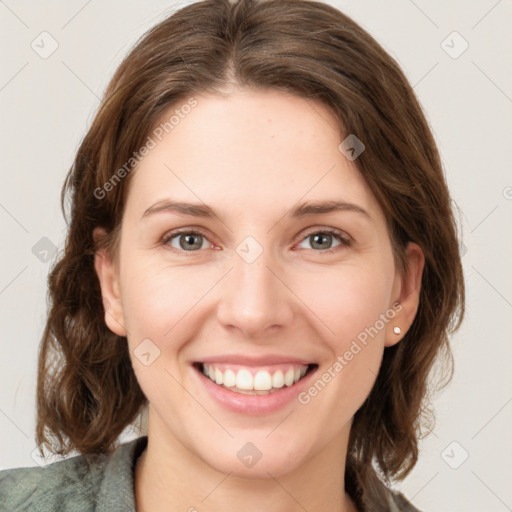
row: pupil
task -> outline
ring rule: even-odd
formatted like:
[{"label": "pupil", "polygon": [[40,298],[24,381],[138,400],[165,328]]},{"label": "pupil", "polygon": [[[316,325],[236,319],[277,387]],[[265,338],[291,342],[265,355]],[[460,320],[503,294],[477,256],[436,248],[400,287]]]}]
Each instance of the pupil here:
[{"label": "pupil", "polygon": [[325,243],[325,239],[330,238],[330,235],[329,235],[318,234],[314,235],[314,244],[316,244],[318,240],[322,241],[322,239],[323,239]]},{"label": "pupil", "polygon": [[188,248],[193,247],[194,245],[194,239],[196,239],[199,237],[196,235],[188,234],[190,235],[184,235],[184,237],[186,240],[185,244],[184,245],[186,245],[186,247],[183,247],[183,244],[182,243],[182,248]]}]

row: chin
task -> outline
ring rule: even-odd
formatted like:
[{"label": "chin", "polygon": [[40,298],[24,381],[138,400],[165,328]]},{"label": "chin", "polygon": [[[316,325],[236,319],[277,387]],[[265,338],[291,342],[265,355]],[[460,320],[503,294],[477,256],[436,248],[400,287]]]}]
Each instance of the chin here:
[{"label": "chin", "polygon": [[[217,445],[216,449],[212,450],[212,446],[202,447],[197,454],[208,466],[219,472],[240,478],[261,479],[267,479],[271,476],[278,477],[292,472],[303,464],[308,458],[309,450],[301,443],[292,443],[284,444],[280,441],[276,442],[265,438],[268,432],[255,436],[238,436],[223,445]],[[251,438],[255,440],[250,442]]]}]

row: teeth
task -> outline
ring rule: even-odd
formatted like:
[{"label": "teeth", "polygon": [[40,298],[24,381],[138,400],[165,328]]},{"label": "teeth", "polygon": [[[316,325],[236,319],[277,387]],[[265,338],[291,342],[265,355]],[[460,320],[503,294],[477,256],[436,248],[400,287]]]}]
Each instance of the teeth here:
[{"label": "teeth", "polygon": [[223,371],[214,364],[202,364],[202,370],[204,374],[217,384],[243,394],[267,394],[276,391],[284,386],[291,386],[302,378],[307,373],[308,365],[295,366],[284,371],[281,369],[276,370],[273,374],[266,370],[259,370],[254,374],[247,368],[240,368],[237,372],[229,368]]},{"label": "teeth", "polygon": [[245,390],[249,390],[254,389],[253,384],[253,378],[251,373],[247,370],[242,369],[238,371],[236,378],[236,384],[235,384],[238,389]]},{"label": "teeth", "polygon": [[254,377],[254,390],[270,390],[272,387],[272,378],[269,372],[265,371],[258,371]]},{"label": "teeth", "polygon": [[284,376],[284,382],[286,386],[291,386],[293,383],[295,374],[294,370],[291,369],[287,371]]},{"label": "teeth", "polygon": [[236,381],[236,375],[233,370],[229,369],[224,372],[223,383],[225,387],[235,387]]},{"label": "teeth", "polygon": [[282,388],[284,385],[284,376],[282,370],[277,370],[272,377],[272,387],[275,388]]}]

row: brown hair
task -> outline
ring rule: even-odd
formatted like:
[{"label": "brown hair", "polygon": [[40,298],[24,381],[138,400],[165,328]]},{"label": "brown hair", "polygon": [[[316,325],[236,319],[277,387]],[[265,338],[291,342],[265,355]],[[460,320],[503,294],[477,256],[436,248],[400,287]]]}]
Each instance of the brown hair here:
[{"label": "brown hair", "polygon": [[104,184],[112,181],[115,172],[133,157],[165,110],[196,93],[219,93],[234,85],[250,88],[276,89],[325,103],[339,120],[340,142],[349,134],[355,134],[367,147],[355,162],[386,214],[398,263],[403,262],[404,249],[409,240],[418,244],[426,255],[418,311],[412,326],[400,343],[386,349],[381,369],[370,395],[355,415],[350,437],[346,471],[356,473],[360,488],[351,490],[363,494],[376,462],[384,478],[404,478],[417,462],[420,431],[430,416],[430,376],[436,360],[444,361],[450,379],[453,363],[447,335],[459,327],[464,311],[464,285],[455,224],[438,150],[419,103],[399,66],[370,35],[344,14],[325,3],[303,0],[206,0],[189,5],[163,20],[143,37],[119,66],[107,89],[95,119],[82,142],[62,190],[61,203],[64,214],[67,193],[71,202],[71,217],[63,255],[52,268],[49,277],[50,311],[40,347],[38,369],[36,438],[42,454],[43,443],[55,453],[110,451],[115,448],[120,433],[137,418],[147,401],[138,384],[131,365],[126,338],[115,335],[106,327],[99,283],[94,267],[95,246],[92,231],[100,225],[109,233],[101,244],[115,252],[131,173],[116,181],[106,194]]}]

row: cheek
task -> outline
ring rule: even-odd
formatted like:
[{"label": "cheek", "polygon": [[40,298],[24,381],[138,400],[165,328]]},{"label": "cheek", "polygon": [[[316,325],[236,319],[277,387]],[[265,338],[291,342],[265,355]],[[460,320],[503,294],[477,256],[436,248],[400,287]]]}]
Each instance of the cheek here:
[{"label": "cheek", "polygon": [[[174,268],[163,266],[161,261],[157,263],[149,258],[142,262],[133,258],[126,262],[122,292],[125,323],[128,333],[128,341],[132,363],[138,381],[147,397],[153,402],[158,402],[167,386],[178,396],[180,391],[175,380],[182,382],[185,376],[186,368],[179,364],[180,349],[190,340],[196,326],[196,322],[191,323],[199,310],[201,297],[213,286],[211,273],[202,276],[197,268],[183,266]],[[176,404],[181,403],[181,398],[165,403],[165,407],[172,411]],[[143,355],[148,354],[145,361]]]},{"label": "cheek", "polygon": [[[314,276],[303,276],[296,282],[295,287],[297,294],[305,304],[317,317],[316,324],[323,324],[322,332],[326,333],[325,338],[334,349],[341,350],[361,333],[372,327],[387,310],[391,296],[393,269],[385,269],[377,262],[372,266],[354,265],[330,269]],[[378,322],[379,331],[383,331],[381,322]]]},{"label": "cheek", "polygon": [[167,338],[193,308],[197,305],[201,298],[211,288],[215,281],[210,273],[200,272],[197,267],[163,267],[160,261],[158,266],[149,262],[132,262],[125,278],[125,285],[123,289],[123,309],[128,333],[161,339]]},{"label": "cheek", "polygon": [[321,333],[320,340],[326,350],[322,359],[316,379],[302,397],[300,403],[312,405],[312,410],[319,412],[328,408],[336,419],[333,424],[343,424],[362,404],[370,392],[380,368],[384,347],[386,325],[393,320],[388,308],[391,295],[393,268],[384,270],[382,262],[371,266],[348,266],[316,278],[302,280],[302,285],[298,293],[318,318],[315,323]]},{"label": "cheek", "polygon": [[[288,297],[282,296],[297,313],[298,326],[308,322],[327,343],[337,350],[342,350],[349,341],[374,325],[389,304],[392,283],[393,267],[387,268],[382,260],[359,265],[353,264],[325,267],[315,272],[289,269],[283,277],[293,291]],[[163,266],[161,261],[141,258],[132,258],[123,266],[127,270],[122,278],[123,311],[128,332],[135,339],[153,338],[163,340],[179,339],[177,334],[195,314],[199,314],[206,307],[208,291],[218,286],[223,273],[200,265]],[[293,325],[283,327],[294,330]]]}]

